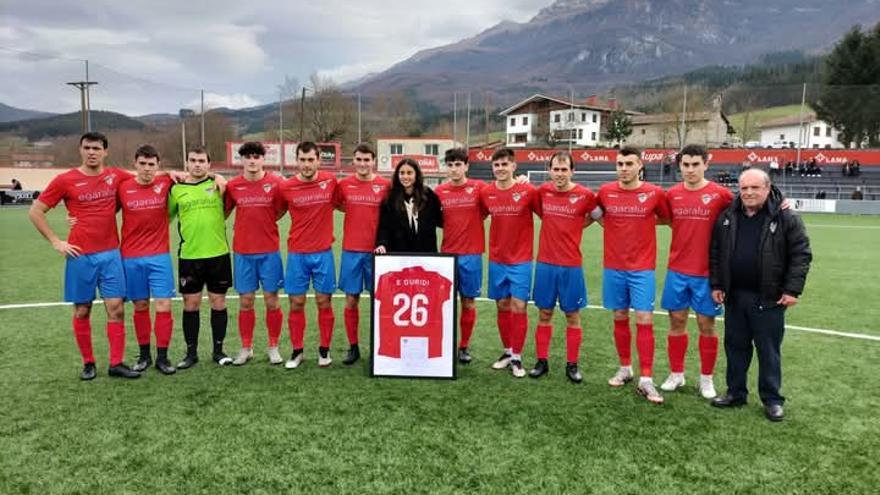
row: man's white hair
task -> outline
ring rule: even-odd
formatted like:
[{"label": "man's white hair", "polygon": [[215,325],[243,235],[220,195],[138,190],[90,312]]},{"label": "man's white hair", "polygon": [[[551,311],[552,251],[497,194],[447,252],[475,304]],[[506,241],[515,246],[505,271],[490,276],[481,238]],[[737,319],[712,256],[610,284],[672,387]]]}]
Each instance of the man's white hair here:
[{"label": "man's white hair", "polygon": [[762,169],[758,168],[750,168],[741,172],[738,183],[741,185],[743,177],[747,175],[747,174],[756,175],[762,178],[765,186],[769,186],[771,182],[770,178],[767,172]]}]

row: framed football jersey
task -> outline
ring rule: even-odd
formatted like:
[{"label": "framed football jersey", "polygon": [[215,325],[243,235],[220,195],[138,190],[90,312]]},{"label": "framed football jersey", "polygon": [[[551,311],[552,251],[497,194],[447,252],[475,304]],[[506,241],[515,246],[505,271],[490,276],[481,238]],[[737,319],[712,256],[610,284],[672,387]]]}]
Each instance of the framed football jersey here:
[{"label": "framed football jersey", "polygon": [[456,377],[456,359],[457,313],[455,296],[456,278],[456,256],[447,254],[396,254],[374,256],[373,281],[374,290],[371,308],[371,352],[370,375],[376,377],[438,378],[452,379]]}]

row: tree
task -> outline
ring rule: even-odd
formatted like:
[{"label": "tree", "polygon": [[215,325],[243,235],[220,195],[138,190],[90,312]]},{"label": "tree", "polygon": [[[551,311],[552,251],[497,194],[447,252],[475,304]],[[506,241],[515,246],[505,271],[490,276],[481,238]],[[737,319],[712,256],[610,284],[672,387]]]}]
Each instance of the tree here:
[{"label": "tree", "polygon": [[611,112],[609,119],[608,127],[606,133],[606,139],[611,142],[619,144],[628,138],[633,132],[631,119],[621,107]]},{"label": "tree", "polygon": [[351,132],[356,118],[356,104],[352,97],[344,94],[338,87],[332,79],[313,74],[310,79],[313,95],[305,100],[305,115],[310,136],[317,142],[325,142],[342,141],[346,135]]},{"label": "tree", "polygon": [[829,123],[840,132],[840,140],[848,147],[852,144],[859,148],[866,143],[871,147],[880,145],[880,22],[870,32],[864,33],[858,25],[848,32],[835,46],[826,59],[823,72],[822,82],[817,99],[811,105],[819,118]]}]

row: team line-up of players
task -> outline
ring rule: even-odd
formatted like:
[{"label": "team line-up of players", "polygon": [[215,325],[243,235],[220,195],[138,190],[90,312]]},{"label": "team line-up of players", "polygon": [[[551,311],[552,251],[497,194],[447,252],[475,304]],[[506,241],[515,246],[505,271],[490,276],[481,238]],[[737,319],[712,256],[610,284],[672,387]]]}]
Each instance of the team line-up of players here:
[{"label": "team line-up of players", "polygon": [[[375,173],[375,150],[363,143],[353,150],[354,174],[337,181],[334,175],[319,170],[319,151],[313,142],[302,142],[297,149],[298,174],[286,180],[263,169],[265,149],[258,141],[242,144],[243,174],[228,181],[210,173],[210,157],[203,147],[188,151],[186,174],[159,172],[160,158],[153,146],[140,146],[134,158],[135,174],[103,165],[109,143],[103,134],[89,133],[80,142],[82,166],[55,177],[31,209],[31,221],[65,258],[65,300],[74,304],[73,329],[84,364],[81,379],[96,377],[89,312],[97,288],[106,304],[111,376],[135,378],[152,365],[151,332],[156,332],[156,368],[167,375],[176,371],[166,356],[173,326],[170,301],[175,293],[168,234],[170,218],[178,217],[180,238],[178,287],[184,299],[183,328],[188,353],[176,368],[185,370],[198,362],[199,309],[205,287],[209,295],[214,362],[241,365],[252,359],[256,292],[263,288],[269,362],[294,369],[303,363],[305,292],[314,287],[319,333],[318,365],[332,364],[329,349],[336,319],[329,299],[337,287],[346,294],[344,325],[350,348],[343,362],[348,366],[360,360],[358,338],[360,294],[370,290],[372,257],[396,246],[377,245],[377,230],[396,206],[389,198],[402,198],[401,210],[408,209],[409,228],[416,232],[426,200],[418,191],[426,191],[440,202],[438,225],[424,225],[429,217],[423,213],[421,229],[443,227],[441,252],[456,254],[461,308],[458,361],[471,363],[469,344],[476,320],[475,298],[481,294],[485,217],[489,217],[488,297],[496,301],[498,331],[504,353],[490,366],[525,377],[522,353],[528,329],[527,303],[531,297],[540,313],[535,331],[536,365],[527,373],[536,379],[548,373],[553,311],[557,305],[566,316],[566,377],[577,384],[583,380],[578,365],[582,336],[580,312],[588,303],[580,249],[583,230],[593,222],[604,226],[603,304],[614,313],[613,336],[621,367],[607,383],[617,388],[633,380],[630,310],[635,312],[639,380],[636,390],[654,404],[664,400],[653,384],[656,224],[671,224],[672,238],[662,306],[670,312],[668,348],[671,375],[660,387],[668,392],[684,386],[684,362],[688,347],[687,319],[690,308],[698,315],[701,394],[708,399],[716,395],[712,378],[719,344],[713,323],[721,308],[712,298],[708,280],[708,257],[714,219],[734,200],[730,190],[706,179],[707,154],[703,146],[686,146],[677,157],[683,180],[668,191],[641,180],[640,150],[626,147],[618,150],[615,181],[602,185],[597,193],[572,181],[574,164],[569,153],[559,151],[548,161],[549,182],[536,186],[517,178],[514,151],[501,147],[491,156],[494,181],[487,183],[467,178],[468,158],[465,149],[450,149],[445,156],[448,180],[432,191],[425,186],[418,165],[409,159],[398,164],[390,181]],[[233,360],[222,351],[227,325],[225,294],[232,285],[241,294],[238,324],[242,347]],[[123,363],[125,335],[123,300],[134,301],[134,327],[141,354],[133,369]],[[51,230],[44,214],[63,200],[73,225],[66,242]],[[293,352],[286,362],[278,351],[283,319],[278,293],[283,286],[289,298],[288,324]],[[332,253],[334,212],[344,210],[342,252],[338,282]],[[291,219],[286,270],[282,267],[277,221],[287,212]],[[224,220],[235,209],[232,250],[235,273],[233,281]],[[537,257],[533,265],[533,215],[542,218]],[[122,210],[121,246],[116,228],[116,209]],[[436,251],[435,244],[408,246],[407,250]],[[155,322],[151,322],[150,297],[155,308]]]}]

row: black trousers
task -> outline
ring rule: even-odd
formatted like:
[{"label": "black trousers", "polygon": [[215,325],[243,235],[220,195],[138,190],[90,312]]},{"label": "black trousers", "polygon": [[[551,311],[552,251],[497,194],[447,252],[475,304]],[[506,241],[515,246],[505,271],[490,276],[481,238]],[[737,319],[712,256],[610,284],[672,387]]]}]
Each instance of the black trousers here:
[{"label": "black trousers", "polygon": [[761,306],[759,294],[751,291],[733,290],[727,297],[725,308],[725,327],[724,344],[727,361],[726,379],[729,395],[739,398],[746,398],[748,394],[747,377],[753,354],[753,346],[757,350],[759,370],[758,377],[759,396],[765,405],[783,404],[785,399],[780,393],[782,380],[780,351],[784,333],[784,305],[767,308]]}]

